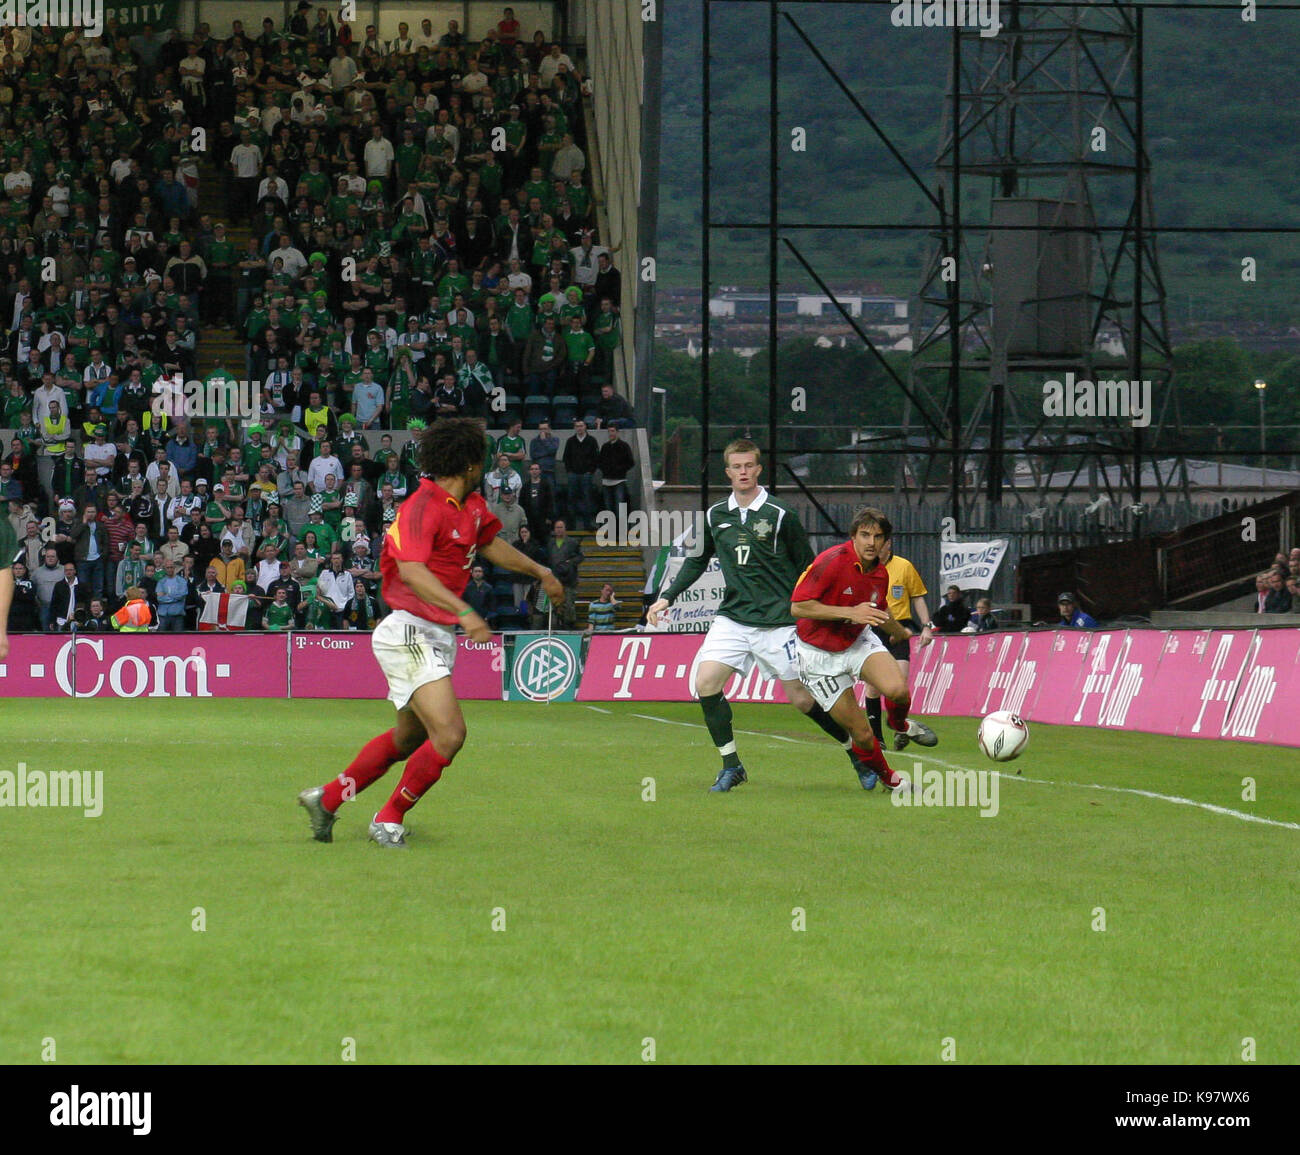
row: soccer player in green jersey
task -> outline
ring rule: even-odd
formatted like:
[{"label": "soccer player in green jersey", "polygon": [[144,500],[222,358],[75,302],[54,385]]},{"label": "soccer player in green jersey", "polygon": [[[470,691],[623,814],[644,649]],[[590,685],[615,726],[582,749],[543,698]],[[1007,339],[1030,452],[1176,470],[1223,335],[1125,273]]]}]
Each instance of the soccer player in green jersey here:
[{"label": "soccer player in green jersey", "polygon": [[793,510],[757,483],[762,471],[760,449],[751,441],[740,439],[727,444],[723,456],[732,494],[705,511],[702,551],[687,560],[670,586],[646,613],[652,627],[663,612],[702,575],[716,554],[726,586],[725,596],[698,655],[695,689],[711,736],[723,763],[711,792],[726,792],[748,780],[739,757],[732,727],[732,710],[722,691],[734,673],[744,676],[757,664],[765,676],[779,680],[789,701],[844,748],[863,787],[869,790],[875,787],[878,776],[853,754],[849,735],[816,701],[800,681],[797,668],[795,623],[790,611],[790,594],[814,556],[806,533]]}]

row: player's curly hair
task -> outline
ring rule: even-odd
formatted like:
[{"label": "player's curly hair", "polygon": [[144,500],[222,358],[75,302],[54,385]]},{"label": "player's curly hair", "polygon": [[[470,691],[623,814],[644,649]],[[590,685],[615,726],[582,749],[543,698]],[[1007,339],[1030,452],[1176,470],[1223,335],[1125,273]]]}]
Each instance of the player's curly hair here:
[{"label": "player's curly hair", "polygon": [[873,525],[879,528],[886,542],[891,539],[893,530],[892,524],[886,515],[881,511],[872,507],[863,507],[856,512],[850,527],[850,537],[855,536],[859,528]]},{"label": "player's curly hair", "polygon": [[426,430],[417,434],[419,441],[418,461],[421,473],[431,477],[459,477],[465,475],[474,465],[483,465],[486,449],[486,435],[482,422],[472,417],[439,418]]}]

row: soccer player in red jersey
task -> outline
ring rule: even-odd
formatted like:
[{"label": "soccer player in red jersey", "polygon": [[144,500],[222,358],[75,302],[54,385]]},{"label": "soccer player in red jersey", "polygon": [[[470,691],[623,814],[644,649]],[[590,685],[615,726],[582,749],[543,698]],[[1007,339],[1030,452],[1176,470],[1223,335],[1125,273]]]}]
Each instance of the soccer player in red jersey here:
[{"label": "soccer player in red jersey", "polygon": [[853,517],[850,540],[821,553],[801,576],[793,592],[791,611],[797,622],[797,652],[800,677],[819,704],[851,735],[854,756],[875,771],[886,789],[894,790],[907,783],[888,765],[864,710],[858,706],[852,688],[859,678],[877,688],[884,697],[890,727],[925,744],[933,744],[933,731],[906,717],[911,703],[906,678],[897,662],[870,627],[879,627],[892,641],[908,637],[907,630],[892,618],[887,608],[888,572],[880,560],[881,545],[892,536],[892,525],[881,511],[865,507]]},{"label": "soccer player in red jersey", "polygon": [[468,417],[438,420],[420,436],[419,461],[422,477],[416,492],[404,501],[385,538],[380,557],[383,599],[393,610],[372,632],[372,649],[389,683],[389,698],[397,710],[396,726],[368,742],[344,773],[323,786],[303,790],[298,801],[308,810],[315,839],[329,843],[339,806],[382,777],[395,762],[406,760],[402,778],[385,806],[376,813],[370,825],[370,837],[384,848],[406,848],[405,814],[437,780],[464,744],[467,729],[451,681],[458,623],[475,642],[488,642],[492,633],[486,622],[461,599],[477,559],[541,580],[547,595],[558,602],[565,592],[552,573],[497,537],[501,525],[478,491],[483,472],[485,437],[481,423]]}]

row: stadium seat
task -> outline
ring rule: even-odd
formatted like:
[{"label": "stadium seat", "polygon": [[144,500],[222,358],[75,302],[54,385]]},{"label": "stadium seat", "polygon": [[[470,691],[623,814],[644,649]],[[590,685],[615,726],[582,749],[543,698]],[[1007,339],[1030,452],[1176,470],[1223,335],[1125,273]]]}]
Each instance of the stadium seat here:
[{"label": "stadium seat", "polygon": [[504,418],[510,415],[522,415],[523,409],[523,400],[519,395],[508,393],[505,398],[505,409],[503,413],[497,415],[497,419],[504,425]]},{"label": "stadium seat", "polygon": [[494,604],[496,629],[512,629],[521,628],[527,624],[524,616],[519,613],[519,606],[514,599],[513,582],[499,580],[494,583]]},{"label": "stadium seat", "polygon": [[525,427],[529,429],[536,429],[541,422],[551,419],[551,399],[544,395],[534,394],[525,397],[523,418]]},{"label": "stadium seat", "polygon": [[553,399],[552,408],[552,423],[555,429],[569,428],[578,415],[579,407],[579,402],[577,397],[573,395],[558,395]]}]

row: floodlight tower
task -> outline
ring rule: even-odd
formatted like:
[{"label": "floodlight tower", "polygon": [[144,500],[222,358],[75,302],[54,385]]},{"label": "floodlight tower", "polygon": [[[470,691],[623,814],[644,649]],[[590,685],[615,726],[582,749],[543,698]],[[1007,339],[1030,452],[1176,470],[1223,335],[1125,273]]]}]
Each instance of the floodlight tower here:
[{"label": "floodlight tower", "polygon": [[[950,471],[946,486],[953,513],[964,525],[982,502],[992,518],[1008,492],[1020,503],[1042,506],[1065,479],[1138,511],[1152,482],[1162,498],[1179,479],[1144,470],[1163,443],[1177,448],[1178,409],[1173,389],[1164,292],[1157,258],[1143,118],[1142,9],[1101,2],[1043,8],[1002,0],[998,35],[981,37],[979,28],[952,29],[948,88],[938,157],[940,226],[913,312],[910,380],[917,398],[943,419]],[[1151,413],[1049,417],[1043,405],[1044,385],[1072,373],[1076,381],[1151,381]],[[909,438],[914,468],[922,477],[921,500],[944,459]],[[1112,388],[1106,399],[1114,410],[1120,391]]]}]

